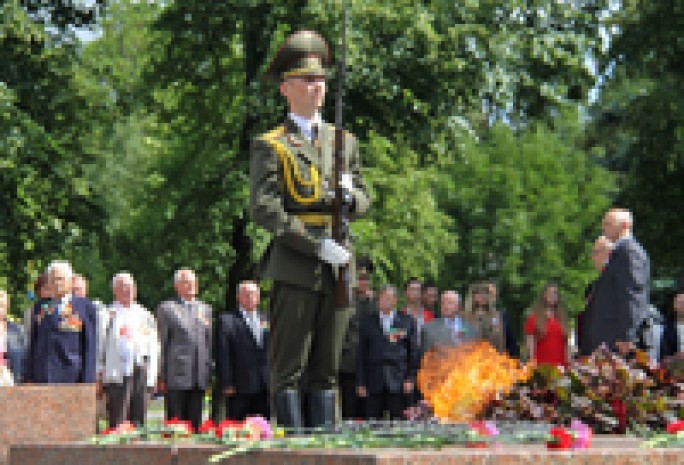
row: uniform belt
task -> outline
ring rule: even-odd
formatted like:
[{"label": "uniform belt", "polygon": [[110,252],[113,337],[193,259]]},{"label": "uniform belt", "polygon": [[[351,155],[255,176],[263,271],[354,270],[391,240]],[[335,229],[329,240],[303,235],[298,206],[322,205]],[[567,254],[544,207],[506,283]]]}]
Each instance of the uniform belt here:
[{"label": "uniform belt", "polygon": [[328,214],[320,213],[295,213],[294,215],[301,220],[304,224],[308,226],[313,226],[326,227],[332,225],[332,216]]}]

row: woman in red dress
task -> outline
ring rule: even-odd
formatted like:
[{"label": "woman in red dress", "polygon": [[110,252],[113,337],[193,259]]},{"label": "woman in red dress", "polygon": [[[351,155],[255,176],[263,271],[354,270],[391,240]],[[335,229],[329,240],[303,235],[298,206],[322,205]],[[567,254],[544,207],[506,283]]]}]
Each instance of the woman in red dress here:
[{"label": "woman in red dress", "polygon": [[533,308],[532,313],[526,321],[524,327],[527,343],[529,358],[533,360],[538,364],[549,364],[567,366],[568,360],[568,318],[566,309],[560,298],[558,284],[550,282],[545,285]]}]

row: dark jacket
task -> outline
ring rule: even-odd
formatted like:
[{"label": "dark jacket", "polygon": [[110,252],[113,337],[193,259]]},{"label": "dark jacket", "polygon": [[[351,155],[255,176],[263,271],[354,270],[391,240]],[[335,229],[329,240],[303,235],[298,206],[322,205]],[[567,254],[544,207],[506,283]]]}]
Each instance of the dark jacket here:
[{"label": "dark jacket", "polygon": [[341,373],[356,374],[357,352],[359,341],[359,330],[360,322],[364,315],[373,313],[377,314],[377,310],[374,309],[374,302],[372,298],[358,298],[357,296],[355,306],[350,310],[351,314],[342,347],[340,361],[339,370]]},{"label": "dark jacket", "polygon": [[[262,344],[258,344],[247,322],[240,311],[236,310],[222,314],[219,319],[217,347],[217,364],[219,380],[219,384],[222,390],[228,387],[234,387],[237,394],[255,394],[268,390],[268,369],[267,365],[268,333],[267,327],[262,324]],[[260,321],[265,321],[260,314]]]},{"label": "dark jacket", "polygon": [[520,355],[519,346],[515,332],[511,321],[508,313],[506,309],[500,309],[503,326],[505,342],[506,352],[512,357],[517,359]]},{"label": "dark jacket", "polygon": [[33,309],[31,339],[27,353],[24,381],[36,383],[95,383],[97,348],[96,308],[88,299],[72,296],[70,316],[66,310],[61,312],[49,311],[52,307],[48,304],[37,303]]},{"label": "dark jacket", "polygon": [[357,386],[365,386],[369,394],[382,393],[385,387],[391,393],[403,393],[403,382],[409,380],[415,383],[418,365],[418,350],[416,325],[415,321],[411,316],[397,311],[394,316],[392,327],[393,336],[386,336],[383,331],[378,311],[363,316],[360,323],[359,332],[359,344],[357,356]]},{"label": "dark jacket", "polygon": [[582,320],[582,355],[589,355],[601,344],[605,344],[613,350],[617,341],[632,342],[639,345],[639,329],[647,313],[649,305],[650,279],[650,264],[648,256],[639,243],[632,237],[627,237],[619,242],[611,254],[607,265],[595,283]]}]

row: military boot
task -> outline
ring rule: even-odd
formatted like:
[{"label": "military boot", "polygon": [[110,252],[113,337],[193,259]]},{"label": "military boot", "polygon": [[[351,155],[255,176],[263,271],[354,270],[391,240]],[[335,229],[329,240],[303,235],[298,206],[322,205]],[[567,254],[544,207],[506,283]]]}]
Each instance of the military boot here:
[{"label": "military boot", "polygon": [[302,419],[300,395],[299,391],[293,389],[289,389],[277,393],[275,397],[275,403],[276,417],[278,425],[289,429],[293,432],[298,433],[301,429],[303,425]]},{"label": "military boot", "polygon": [[332,390],[312,390],[309,395],[309,422],[311,427],[317,428],[319,427],[330,428],[334,426],[336,422],[336,391]]}]

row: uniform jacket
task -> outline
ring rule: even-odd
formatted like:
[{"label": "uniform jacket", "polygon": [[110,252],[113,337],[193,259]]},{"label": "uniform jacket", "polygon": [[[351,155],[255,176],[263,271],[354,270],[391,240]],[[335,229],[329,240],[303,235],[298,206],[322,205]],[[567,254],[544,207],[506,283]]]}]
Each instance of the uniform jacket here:
[{"label": "uniform jacket", "polygon": [[[319,150],[302,134],[294,122],[288,119],[282,126],[255,139],[251,149],[250,184],[250,208],[252,219],[273,234],[273,238],[262,261],[263,277],[317,291],[323,287],[325,276],[332,273],[331,267],[320,260],[318,254],[322,237],[331,237],[331,226],[306,224],[301,218],[301,213],[331,215],[330,200],[325,193],[332,187],[334,142],[334,128],[327,124],[321,124]],[[370,202],[366,187],[361,176],[357,141],[351,134],[345,133],[345,155],[348,171],[352,174],[355,209],[350,218],[354,219],[367,211]],[[274,143],[292,155],[291,161],[285,162],[274,147]],[[321,179],[318,185],[312,183],[312,166]],[[294,195],[310,200],[299,201]],[[353,264],[351,265],[351,276],[355,276]]]},{"label": "uniform jacket", "polygon": [[161,347],[160,378],[166,383],[167,389],[173,390],[206,389],[209,385],[212,366],[211,352],[212,348],[212,311],[210,306],[202,302],[195,300],[190,309],[188,304],[177,299],[163,302],[156,309],[157,325]]},{"label": "uniform jacket", "polygon": [[423,327],[421,333],[421,359],[424,354],[433,348],[439,346],[443,346],[454,347],[461,343],[476,340],[477,336],[475,328],[461,316],[461,329],[455,339],[451,329],[447,325],[444,318],[439,318],[426,323]]},{"label": "uniform jacket", "polygon": [[416,324],[413,317],[397,311],[394,316],[389,336],[384,334],[382,326],[378,312],[365,315],[361,319],[359,331],[359,344],[357,358],[357,386],[365,386],[369,394],[375,394],[382,393],[385,386],[390,393],[402,393],[404,380],[415,382],[418,365],[418,354]]},{"label": "uniform jacket", "polygon": [[219,371],[219,382],[222,390],[228,387],[234,387],[237,394],[254,394],[268,390],[268,378],[267,355],[269,334],[267,322],[263,315],[259,315],[262,328],[261,344],[258,344],[250,327],[240,311],[236,310],[222,314],[219,319],[217,350],[216,358]]},{"label": "uniform jacket", "polygon": [[589,354],[604,342],[609,348],[615,348],[615,342],[620,341],[638,343],[638,329],[646,316],[649,305],[650,279],[650,261],[645,251],[633,237],[629,236],[619,241],[611,253],[608,263],[594,285],[582,322],[583,354]]},{"label": "uniform jacket", "polygon": [[121,310],[132,314],[126,320],[132,327],[124,326],[122,320],[116,317],[116,309],[112,306],[100,313],[103,317],[99,324],[98,372],[102,372],[104,384],[123,384],[124,370],[121,358],[121,346],[118,338],[128,336],[132,338],[135,349],[147,362],[147,387],[155,387],[159,370],[160,346],[156,322],[152,314],[146,309],[137,303],[133,303],[130,308]]},{"label": "uniform jacket", "polygon": [[97,342],[97,319],[95,307],[88,299],[72,296],[70,305],[59,313],[54,310],[54,305],[46,303],[37,303],[33,308],[31,339],[28,348],[24,381],[36,383],[94,383],[96,376]]}]

